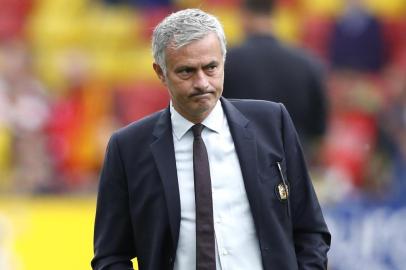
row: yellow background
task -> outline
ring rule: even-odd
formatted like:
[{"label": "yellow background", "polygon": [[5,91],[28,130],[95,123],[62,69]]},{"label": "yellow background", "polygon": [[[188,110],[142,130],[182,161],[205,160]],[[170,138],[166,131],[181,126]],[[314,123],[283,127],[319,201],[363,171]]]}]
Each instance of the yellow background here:
[{"label": "yellow background", "polygon": [[78,270],[91,269],[90,262],[93,255],[92,239],[96,197],[73,197],[19,198],[0,198],[0,269],[5,270]]}]

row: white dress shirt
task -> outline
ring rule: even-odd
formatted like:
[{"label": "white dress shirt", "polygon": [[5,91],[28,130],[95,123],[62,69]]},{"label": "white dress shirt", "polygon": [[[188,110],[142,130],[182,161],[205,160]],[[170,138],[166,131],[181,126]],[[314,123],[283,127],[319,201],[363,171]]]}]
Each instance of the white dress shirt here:
[{"label": "white dress shirt", "polygon": [[[219,100],[214,109],[202,123],[205,127],[201,133],[207,149],[209,161],[212,186],[213,212],[216,247],[216,270],[262,270],[262,266],[260,249],[250,208],[243,180],[240,166],[226,117]],[[193,164],[193,135],[190,129],[194,124],[183,117],[170,105],[173,135],[181,209],[181,217],[179,237],[174,266],[174,270],[191,270],[196,269],[195,202],[194,191]]]}]

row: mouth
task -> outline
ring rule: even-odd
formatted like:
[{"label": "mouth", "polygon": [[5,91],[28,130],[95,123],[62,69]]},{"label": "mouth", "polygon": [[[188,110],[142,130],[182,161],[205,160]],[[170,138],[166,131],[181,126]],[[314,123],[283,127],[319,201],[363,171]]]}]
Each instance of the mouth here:
[{"label": "mouth", "polygon": [[207,98],[215,93],[213,92],[197,92],[199,93],[194,93],[189,96],[192,98]]}]

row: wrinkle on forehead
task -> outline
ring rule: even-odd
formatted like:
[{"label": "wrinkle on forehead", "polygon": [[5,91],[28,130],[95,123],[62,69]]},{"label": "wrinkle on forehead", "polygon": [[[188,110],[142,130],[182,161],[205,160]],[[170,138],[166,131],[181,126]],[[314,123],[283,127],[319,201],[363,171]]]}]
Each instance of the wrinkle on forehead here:
[{"label": "wrinkle on forehead", "polygon": [[[176,66],[180,64],[181,65],[188,64],[192,65],[201,64],[207,64],[213,61],[222,62],[223,59],[222,54],[220,41],[215,33],[210,33],[201,39],[200,39],[184,45],[185,46],[178,47],[174,45],[167,46],[165,54],[166,64],[171,64]],[[220,54],[218,55],[216,54],[216,50]],[[167,60],[171,59],[171,61]],[[220,57],[220,59],[217,58]]]}]

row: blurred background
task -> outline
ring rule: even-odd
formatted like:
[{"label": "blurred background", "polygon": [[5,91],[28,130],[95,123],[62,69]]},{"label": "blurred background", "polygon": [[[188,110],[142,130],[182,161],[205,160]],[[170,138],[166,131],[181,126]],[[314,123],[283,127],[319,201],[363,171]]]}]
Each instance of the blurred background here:
[{"label": "blurred background", "polygon": [[[150,38],[153,27],[170,12],[187,7],[198,7],[216,15],[224,25],[230,47],[237,45],[244,39],[237,0],[0,0],[0,270],[90,269],[94,213],[99,171],[108,139],[113,130],[167,105],[169,97],[153,73]],[[406,266],[406,135],[406,0],[367,0],[354,2],[349,0],[279,0],[272,23],[275,35],[286,44],[306,50],[325,67],[326,75],[326,92],[328,107],[327,129],[314,149],[304,148],[312,154],[307,162],[332,235],[332,246],[329,256],[331,269],[401,270]]]}]

